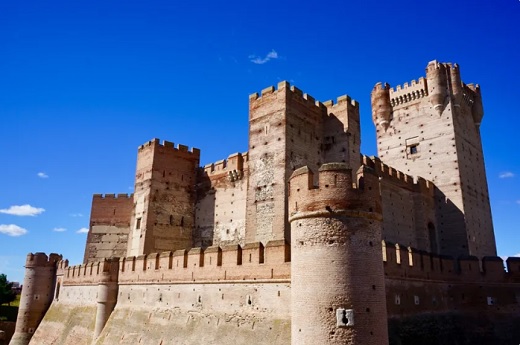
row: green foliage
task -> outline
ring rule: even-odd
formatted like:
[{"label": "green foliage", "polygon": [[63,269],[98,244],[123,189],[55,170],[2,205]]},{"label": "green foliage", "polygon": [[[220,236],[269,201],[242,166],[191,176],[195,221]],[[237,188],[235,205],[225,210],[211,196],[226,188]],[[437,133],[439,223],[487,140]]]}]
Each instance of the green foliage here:
[{"label": "green foliage", "polygon": [[8,304],[16,299],[16,295],[13,291],[11,286],[14,285],[7,280],[7,276],[4,274],[0,274],[0,305],[4,304]]}]

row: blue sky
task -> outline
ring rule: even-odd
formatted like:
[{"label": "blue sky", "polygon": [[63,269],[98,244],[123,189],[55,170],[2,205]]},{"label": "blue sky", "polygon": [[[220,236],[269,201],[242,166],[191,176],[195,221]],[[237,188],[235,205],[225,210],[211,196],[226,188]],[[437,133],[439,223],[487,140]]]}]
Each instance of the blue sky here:
[{"label": "blue sky", "polygon": [[481,129],[499,255],[510,256],[520,253],[520,234],[517,227],[520,217],[520,160],[517,129],[520,67],[520,2],[516,0],[480,1],[366,1],[361,4],[344,1],[185,1],[26,1],[0,2],[0,273],[6,273],[10,280],[22,280],[26,253],[38,251],[61,253],[73,263],[81,263],[86,235],[77,231],[88,227],[92,193],[132,193],[137,146],[155,137],[201,148],[203,165],[247,150],[248,95],[285,79],[322,101],[346,94],[360,102],[362,122],[362,152],[375,155],[375,130],[371,121],[370,92],[376,82],[385,81],[394,86],[424,75],[424,70],[429,60],[460,63],[463,81],[481,84],[485,114]]}]

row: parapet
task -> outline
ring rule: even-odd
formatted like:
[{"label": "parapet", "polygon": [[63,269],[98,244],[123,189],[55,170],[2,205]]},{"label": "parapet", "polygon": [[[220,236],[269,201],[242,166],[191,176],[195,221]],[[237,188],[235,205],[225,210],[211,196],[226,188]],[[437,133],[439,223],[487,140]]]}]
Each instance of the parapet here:
[{"label": "parapet", "polygon": [[387,180],[399,186],[413,191],[430,193],[434,191],[435,185],[431,182],[419,176],[415,182],[413,175],[408,175],[394,168],[383,163],[378,157],[374,156],[369,157],[364,155],[362,157],[362,164],[372,168],[377,176],[385,180]]},{"label": "parapet", "polygon": [[126,194],[122,193],[124,194],[93,194],[93,199],[100,200],[105,200],[124,199],[133,199],[133,193],[131,194]]},{"label": "parapet", "polygon": [[308,167],[303,167],[294,171],[289,181],[289,207],[290,221],[302,217],[312,216],[321,217],[342,213],[347,213],[357,217],[380,218],[381,209],[379,192],[378,179],[370,167],[361,166],[357,172],[357,182],[353,182],[350,167],[344,163],[326,163],[319,168],[318,187],[313,186],[314,174]]},{"label": "parapet", "polygon": [[323,103],[319,101],[315,100],[315,98],[308,94],[303,92],[299,88],[290,85],[290,83],[286,81],[281,81],[283,82],[278,83],[276,89],[273,85],[262,90],[260,94],[258,93],[254,93],[249,96],[250,105],[255,102],[260,101],[265,98],[276,95],[281,92],[289,92],[300,101],[310,107],[317,107],[323,110],[342,104],[347,103],[359,110],[359,103],[352,99],[348,95],[344,95],[337,98],[337,102],[335,103],[331,100],[327,101]]},{"label": "parapet", "polygon": [[159,147],[170,148],[174,151],[187,153],[192,154],[197,157],[200,157],[200,150],[197,148],[192,147],[194,148],[189,149],[189,147],[181,144],[177,144],[176,148],[173,142],[166,141],[160,142],[160,139],[155,138],[138,147],[138,152],[140,152],[145,149],[151,147]]},{"label": "parapet", "polygon": [[398,85],[395,89],[390,87],[390,100],[392,107],[397,107],[403,104],[413,102],[411,101],[419,100],[427,96],[428,96],[428,92],[427,81],[423,76],[417,80],[413,80],[409,83],[407,82],[402,85]]},{"label": "parapet", "polygon": [[55,253],[51,253],[48,257],[45,253],[39,252],[35,253],[28,253],[26,260],[26,268],[45,267],[55,267],[58,262],[62,259],[61,255]]},{"label": "parapet", "polygon": [[[217,162],[205,165],[204,170],[205,173],[210,176],[215,175],[219,175],[225,173],[231,174],[233,175],[236,171],[237,178],[241,177],[241,173],[244,169],[244,163],[247,163],[248,156],[247,152],[243,153],[236,153],[232,154],[226,159],[217,161]],[[238,175],[240,171],[240,177]]]},{"label": "parapet", "polygon": [[98,283],[110,281],[114,282],[118,280],[119,262],[119,258],[115,257],[101,261],[88,263],[79,265],[64,267],[64,285],[81,285],[98,284]]},{"label": "parapet", "polygon": [[455,258],[450,256],[433,254],[410,247],[400,245],[382,241],[383,258],[385,269],[385,275],[391,279],[403,279],[403,278],[432,280],[436,281],[505,283],[510,282],[520,282],[520,258],[507,258],[507,273],[504,267],[504,262],[502,258],[498,257],[485,257],[481,259],[474,256],[468,256]]}]

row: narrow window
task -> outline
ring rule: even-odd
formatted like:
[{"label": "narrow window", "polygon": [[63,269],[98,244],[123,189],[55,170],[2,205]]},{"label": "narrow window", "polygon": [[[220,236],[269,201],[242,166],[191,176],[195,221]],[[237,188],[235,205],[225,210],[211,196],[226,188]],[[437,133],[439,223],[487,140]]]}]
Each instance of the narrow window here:
[{"label": "narrow window", "polygon": [[410,154],[417,154],[418,145],[413,145],[411,146],[410,147]]},{"label": "narrow window", "polygon": [[141,228],[141,218],[137,218],[136,221],[136,227],[134,228],[139,229]]}]

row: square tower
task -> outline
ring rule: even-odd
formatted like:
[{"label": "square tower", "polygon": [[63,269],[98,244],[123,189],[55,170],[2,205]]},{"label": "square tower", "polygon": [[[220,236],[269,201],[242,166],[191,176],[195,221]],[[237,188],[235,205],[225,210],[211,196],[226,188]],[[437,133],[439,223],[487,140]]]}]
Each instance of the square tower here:
[{"label": "square tower", "polygon": [[381,160],[405,173],[432,181],[438,189],[435,196],[437,229],[431,229],[430,239],[438,242],[438,251],[443,254],[455,255],[496,256],[496,249],[479,127],[483,114],[480,87],[462,83],[458,66],[431,60],[426,69],[426,77],[391,89],[388,84],[377,84],[372,93],[372,115],[376,126],[378,154]]}]

